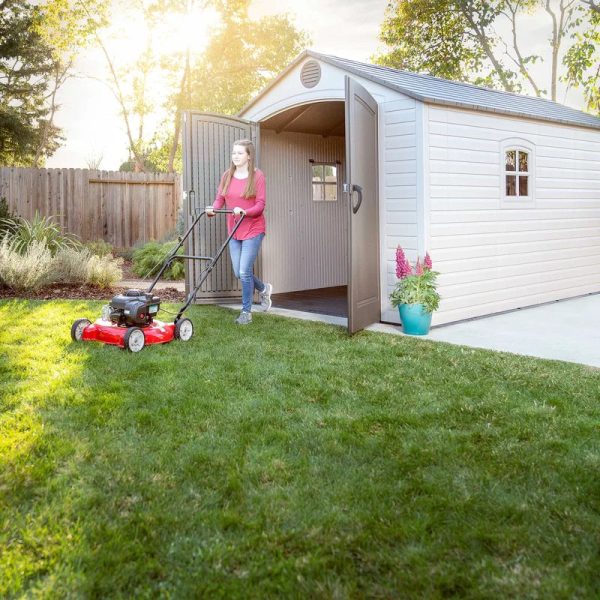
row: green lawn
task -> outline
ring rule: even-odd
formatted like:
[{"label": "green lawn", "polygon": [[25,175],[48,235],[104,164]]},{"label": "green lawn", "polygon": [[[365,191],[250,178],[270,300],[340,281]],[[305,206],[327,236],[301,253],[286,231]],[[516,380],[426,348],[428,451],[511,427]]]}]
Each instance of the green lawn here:
[{"label": "green lawn", "polygon": [[197,330],[191,342],[148,347],[137,355],[94,343],[71,343],[69,329],[75,317],[97,317],[102,303],[2,301],[0,309],[0,597],[95,598],[598,598],[600,594],[600,371],[578,365],[539,360],[367,332],[348,338],[342,328],[257,314],[251,327],[234,326],[232,312],[214,307],[194,307],[189,313]]}]

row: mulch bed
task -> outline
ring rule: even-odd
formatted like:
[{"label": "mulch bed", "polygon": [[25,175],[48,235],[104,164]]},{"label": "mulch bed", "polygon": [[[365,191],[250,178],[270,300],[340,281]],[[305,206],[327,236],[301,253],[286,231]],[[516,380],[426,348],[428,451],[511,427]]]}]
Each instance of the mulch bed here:
[{"label": "mulch bed", "polygon": [[[17,291],[0,286],[0,299],[8,299],[12,298],[42,300],[65,299],[96,300],[104,300],[108,302],[114,295],[125,292],[129,288],[121,287],[106,288],[104,289],[87,285],[77,285],[56,284],[42,288],[36,292],[28,291],[30,292]],[[167,288],[155,290],[155,294],[159,296],[163,302],[182,302],[185,298],[185,293],[174,288],[167,287]],[[140,287],[142,290],[147,288],[147,283]]]},{"label": "mulch bed", "polygon": [[[125,292],[128,288],[117,286],[104,289],[88,285],[68,284],[53,284],[45,287],[35,292],[16,291],[12,289],[4,287],[0,284],[0,299],[8,299],[12,298],[42,300],[65,299],[94,300],[104,300],[108,302],[114,295]],[[182,302],[186,297],[185,293],[173,287],[155,290],[155,294],[159,296],[163,302]],[[139,276],[132,271],[132,262],[125,259],[121,266],[123,273],[123,279],[134,280]],[[149,286],[150,280],[141,282],[140,280],[139,289],[144,290]]]}]

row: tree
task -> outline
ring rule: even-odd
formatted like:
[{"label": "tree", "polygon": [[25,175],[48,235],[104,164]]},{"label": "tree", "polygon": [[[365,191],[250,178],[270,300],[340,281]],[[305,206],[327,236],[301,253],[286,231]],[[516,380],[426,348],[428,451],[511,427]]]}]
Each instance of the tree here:
[{"label": "tree", "polygon": [[583,88],[585,98],[588,110],[600,115],[600,4],[592,2],[583,2],[589,6],[587,16],[590,26],[573,34],[574,44],[570,47],[565,56],[564,62],[567,68],[567,72],[564,77],[565,81],[575,86]]},{"label": "tree", "polygon": [[[106,23],[106,4],[100,0],[88,0],[85,6],[78,0],[40,0],[38,8],[40,16],[36,29],[51,53],[53,65],[52,71],[47,83],[46,95],[44,99],[48,110],[48,117],[41,130],[32,166],[39,166],[48,139],[56,129],[54,125],[54,118],[59,107],[56,101],[58,91],[67,80],[73,76],[73,66],[78,52],[89,45],[97,28]],[[95,16],[91,16],[90,10]]]},{"label": "tree", "polygon": [[[571,84],[592,86],[587,69],[592,68],[591,46],[599,47],[589,35],[590,15],[598,8],[593,0],[581,2],[577,0],[395,0],[388,8],[379,38],[391,48],[388,53],[374,59],[380,64],[515,92],[529,90],[539,97],[549,94],[531,66],[539,62],[550,65],[547,80],[551,100],[557,99],[557,84],[561,79],[561,66],[572,56],[573,72],[563,74]],[[542,9],[548,17],[548,51],[546,56],[524,53],[519,28],[520,18]],[[579,52],[564,51],[564,42],[574,35],[580,44]],[[503,36],[497,33],[502,27],[509,32]]]},{"label": "tree", "polygon": [[211,4],[218,10],[222,24],[215,30],[205,51],[192,66],[189,51],[186,54],[178,91],[170,99],[170,103],[175,107],[174,128],[169,156],[168,169],[172,172],[179,142],[179,133],[182,111],[190,109],[229,114],[237,113],[249,99],[279,73],[309,42],[308,36],[296,28],[286,15],[276,15],[253,21],[248,14],[250,0],[213,0]]},{"label": "tree", "polygon": [[56,127],[49,125],[49,110],[45,103],[47,89],[56,67],[55,62],[49,47],[39,32],[41,14],[38,8],[23,0],[2,0],[0,4],[0,164],[22,166],[31,165],[39,149],[40,155],[49,156],[58,147],[60,132]]}]

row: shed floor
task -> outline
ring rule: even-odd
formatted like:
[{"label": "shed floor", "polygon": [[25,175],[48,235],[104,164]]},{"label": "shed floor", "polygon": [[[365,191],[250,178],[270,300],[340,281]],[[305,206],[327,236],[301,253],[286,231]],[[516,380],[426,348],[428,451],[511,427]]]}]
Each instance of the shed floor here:
[{"label": "shed floor", "polygon": [[272,294],[272,301],[274,307],[286,309],[333,316],[347,317],[347,286],[339,286],[337,287],[324,288],[285,293],[276,293]]}]

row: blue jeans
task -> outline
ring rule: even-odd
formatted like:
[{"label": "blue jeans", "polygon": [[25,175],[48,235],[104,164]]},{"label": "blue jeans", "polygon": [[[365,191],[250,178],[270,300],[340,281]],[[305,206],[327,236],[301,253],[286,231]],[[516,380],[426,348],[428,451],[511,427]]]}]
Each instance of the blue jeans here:
[{"label": "blue jeans", "polygon": [[252,238],[244,240],[231,239],[229,243],[230,254],[232,262],[235,277],[241,280],[242,286],[242,310],[246,312],[251,312],[253,297],[255,288],[261,293],[265,288],[265,284],[253,274],[253,266],[265,234],[262,233]]}]

